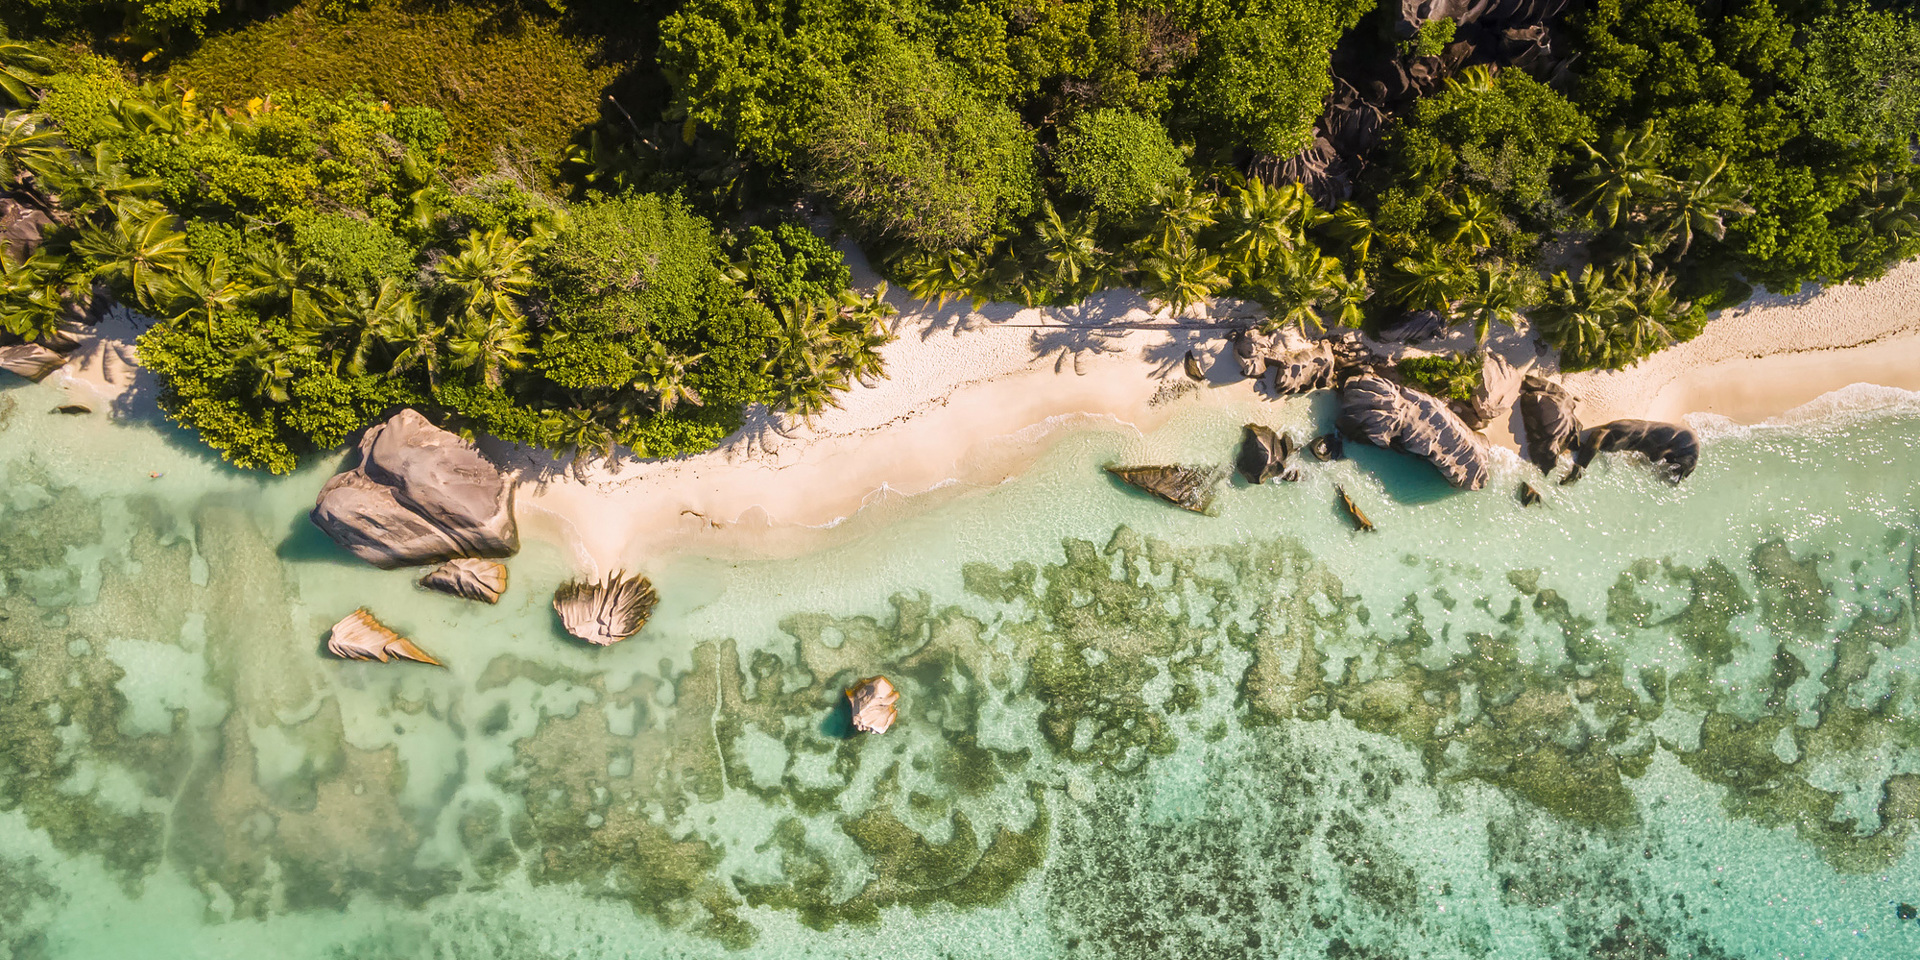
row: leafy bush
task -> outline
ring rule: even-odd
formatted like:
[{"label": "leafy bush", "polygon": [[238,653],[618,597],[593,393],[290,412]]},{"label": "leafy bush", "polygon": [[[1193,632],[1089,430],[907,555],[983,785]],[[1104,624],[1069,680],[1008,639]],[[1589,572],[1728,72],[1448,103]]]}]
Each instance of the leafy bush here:
[{"label": "leafy bush", "polygon": [[1095,208],[1126,218],[1145,209],[1158,195],[1187,178],[1182,155],[1160,123],[1125,109],[1099,109],[1080,115],[1063,135],[1056,163],[1068,189],[1089,198]]},{"label": "leafy bush", "polygon": [[1454,39],[1457,27],[1456,21],[1451,17],[1444,17],[1425,21],[1419,25],[1415,38],[1403,46],[1404,52],[1419,57],[1439,57]]},{"label": "leafy bush", "polygon": [[1306,0],[1282,3],[1268,0],[1249,4],[1241,15],[1208,24],[1196,60],[1197,68],[1188,85],[1184,105],[1202,138],[1243,143],[1258,151],[1285,156],[1293,154],[1310,145],[1312,126],[1333,83],[1327,62],[1343,31],[1353,26],[1372,4],[1355,0]]},{"label": "leafy bush", "polygon": [[1458,174],[1475,185],[1499,195],[1514,213],[1538,211],[1553,197],[1551,174],[1578,141],[1594,136],[1589,123],[1568,100],[1519,69],[1505,69],[1496,74],[1488,88],[1456,83],[1420,101],[1396,133],[1392,146],[1395,179],[1404,183],[1421,178],[1442,179]]},{"label": "leafy bush", "polygon": [[1483,359],[1479,354],[1439,355],[1402,359],[1395,367],[1399,375],[1409,385],[1443,399],[1470,402],[1483,377]]},{"label": "leafy bush", "polygon": [[808,183],[833,199],[844,216],[873,236],[895,238],[928,248],[968,246],[1027,214],[1034,207],[1036,183],[1032,136],[1011,108],[970,94],[957,70],[921,49],[881,33],[879,48],[850,81],[839,83],[828,92],[826,115],[808,147]]},{"label": "leafy bush", "polygon": [[841,254],[812,231],[796,224],[783,223],[770,230],[758,226],[748,228],[737,245],[736,258],[746,271],[749,286],[770,306],[779,306],[802,300],[812,302],[830,302],[846,289],[850,281],[850,272]]},{"label": "leafy bush", "polygon": [[1844,144],[1860,139],[1906,144],[1920,131],[1920,22],[1908,14],[1876,10],[1857,3],[1843,13],[1819,18],[1807,31],[1805,71],[1793,100],[1807,118],[1812,133]]}]

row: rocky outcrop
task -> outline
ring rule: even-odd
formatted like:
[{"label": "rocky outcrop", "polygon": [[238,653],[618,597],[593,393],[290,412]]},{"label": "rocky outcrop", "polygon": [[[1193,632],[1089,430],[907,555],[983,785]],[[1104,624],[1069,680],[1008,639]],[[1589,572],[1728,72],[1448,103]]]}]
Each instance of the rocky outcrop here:
[{"label": "rocky outcrop", "polygon": [[649,579],[639,575],[628,576],[622,571],[615,571],[599,582],[571,581],[562,585],[555,593],[553,606],[566,630],[572,635],[595,645],[609,645],[632,636],[644,626],[659,600]]},{"label": "rocky outcrop", "polygon": [[313,523],[357,557],[384,568],[432,563],[460,557],[499,558],[517,553],[519,542],[513,512],[514,487],[473,445],[427,421],[423,415],[408,409],[367,430],[359,445],[360,464],[331,478],[322,489],[311,517]]},{"label": "rocky outcrop", "polygon": [[1344,439],[1338,432],[1331,432],[1317,437],[1309,444],[1308,448],[1315,458],[1320,461],[1325,462],[1340,460],[1345,458]]},{"label": "rocky outcrop", "polygon": [[1544,473],[1551,473],[1557,466],[1560,453],[1575,448],[1580,429],[1575,412],[1575,401],[1561,386],[1538,376],[1528,375],[1523,378],[1519,399],[1527,458]]},{"label": "rocky outcrop", "polygon": [[1244,438],[1237,461],[1237,470],[1250,484],[1259,485],[1277,476],[1287,480],[1299,480],[1298,472],[1287,470],[1286,463],[1293,453],[1294,447],[1292,438],[1259,424],[1246,424]]},{"label": "rocky outcrop", "polygon": [[508,574],[506,566],[496,561],[474,558],[459,558],[447,562],[434,569],[419,581],[420,585],[447,594],[491,604],[496,603],[508,585]]},{"label": "rocky outcrop", "polygon": [[1189,348],[1185,355],[1183,363],[1185,375],[1191,380],[1197,382],[1204,382],[1208,379],[1197,352]]},{"label": "rocky outcrop", "polygon": [[1526,507],[1534,506],[1542,502],[1542,495],[1532,484],[1523,482],[1516,493],[1520,503]]},{"label": "rocky outcrop", "polygon": [[1271,334],[1250,328],[1234,335],[1234,354],[1243,376],[1256,379],[1270,369],[1274,374],[1274,390],[1281,395],[1291,395],[1334,386],[1341,378],[1374,366],[1382,362],[1358,335],[1352,332],[1339,337],[1310,337],[1297,330],[1289,328]]},{"label": "rocky outcrop", "polygon": [[43,209],[14,195],[0,195],[0,247],[4,247],[7,256],[17,264],[40,245],[45,230],[53,224],[53,220]]},{"label": "rocky outcrop", "polygon": [[329,653],[343,659],[388,661],[392,659],[403,659],[434,665],[442,665],[410,641],[381,624],[365,608],[361,608],[335,624],[330,632],[327,643]]},{"label": "rocky outcrop", "polygon": [[68,362],[69,357],[37,343],[24,343],[0,347],[0,369],[36,382],[40,381]]},{"label": "rocky outcrop", "polygon": [[1486,443],[1439,399],[1371,374],[1350,379],[1342,386],[1342,411],[1335,424],[1347,438],[1426,459],[1455,488],[1477,490],[1484,486],[1490,474],[1490,456]]},{"label": "rocky outcrop", "polygon": [[1700,452],[1698,437],[1691,429],[1681,425],[1642,420],[1619,420],[1587,430],[1581,436],[1573,467],[1562,480],[1562,485],[1575,482],[1598,453],[1622,451],[1643,454],[1675,484],[1687,477],[1697,466]]},{"label": "rocky outcrop", "polygon": [[885,733],[897,718],[895,706],[899,694],[885,676],[876,676],[862,680],[846,691],[852,710],[852,725],[856,731],[879,734]]},{"label": "rocky outcrop", "polygon": [[1380,330],[1378,340],[1390,343],[1415,343],[1440,337],[1447,331],[1446,319],[1438,312],[1433,310],[1418,310],[1403,314],[1399,319]]},{"label": "rocky outcrop", "polygon": [[1204,513],[1212,506],[1215,488],[1221,478],[1221,471],[1204,467],[1169,465],[1165,466],[1120,467],[1107,466],[1106,470],[1121,481],[1190,511]]},{"label": "rocky outcrop", "polygon": [[1476,430],[1483,429],[1507,414],[1519,397],[1525,372],[1514,366],[1500,355],[1489,352],[1483,355],[1480,382],[1462,413],[1463,420]]}]

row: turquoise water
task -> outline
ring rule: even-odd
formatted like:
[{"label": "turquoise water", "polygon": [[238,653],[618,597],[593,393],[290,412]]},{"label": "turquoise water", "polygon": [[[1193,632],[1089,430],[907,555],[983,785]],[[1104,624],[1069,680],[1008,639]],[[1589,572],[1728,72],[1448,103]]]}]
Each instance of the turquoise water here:
[{"label": "turquoise water", "polygon": [[[1424,466],[1382,453],[1309,469],[1305,482],[1226,490],[1213,517],[1190,515],[1124,490],[1097,468],[1106,462],[1227,462],[1248,417],[1307,432],[1327,402],[1194,404],[1150,436],[1092,429],[1066,436],[1021,478],[924,508],[855,517],[806,555],[776,560],[629,557],[656,580],[664,603],[643,634],[604,651],[566,641],[546,603],[572,562],[561,546],[529,542],[498,608],[433,595],[336,551],[303,517],[333,463],[271,482],[229,473],[165,428],[46,414],[62,395],[45,384],[0,395],[0,957],[978,957],[1893,957],[1920,951],[1920,925],[1895,913],[1920,897],[1920,690],[1913,679],[1920,405],[1906,393],[1858,390],[1787,425],[1710,425],[1701,469],[1679,488],[1620,458],[1526,511],[1510,495],[1528,469],[1508,459],[1486,492],[1452,495]],[[320,652],[327,626],[363,604],[449,667],[340,663]],[[902,688],[902,720],[884,737],[848,737],[840,689],[878,671]],[[1368,511],[1380,532],[1354,534],[1331,496],[1337,481]]]}]

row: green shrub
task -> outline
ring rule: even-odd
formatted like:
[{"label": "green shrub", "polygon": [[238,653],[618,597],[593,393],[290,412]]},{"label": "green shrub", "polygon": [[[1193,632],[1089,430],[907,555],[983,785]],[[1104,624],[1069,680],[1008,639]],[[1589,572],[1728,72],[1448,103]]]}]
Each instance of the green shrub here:
[{"label": "green shrub", "polygon": [[1014,223],[1034,208],[1036,186],[1032,135],[1007,105],[983,100],[969,92],[958,72],[920,47],[884,36],[879,49],[854,78],[829,91],[826,115],[808,148],[810,186],[833,199],[844,216],[871,235],[894,238],[928,248],[969,246]]},{"label": "green shrub", "polygon": [[1186,91],[1183,107],[1201,138],[1231,146],[1243,144],[1263,152],[1287,157],[1310,145],[1313,125],[1333,84],[1328,65],[1334,44],[1373,4],[1367,0],[1270,0],[1249,4],[1239,16],[1212,24],[1200,41],[1197,66]]},{"label": "green shrub", "polygon": [[1444,17],[1426,21],[1419,25],[1415,38],[1403,45],[1403,51],[1417,57],[1439,57],[1454,39],[1457,27],[1456,21],[1451,17]]},{"label": "green shrub", "polygon": [[1443,399],[1470,402],[1481,381],[1483,373],[1483,358],[1477,354],[1415,357],[1399,361],[1396,368],[1402,379],[1409,385]]},{"label": "green shrub", "polygon": [[379,223],[338,213],[322,213],[296,217],[293,226],[293,248],[298,257],[316,270],[328,281],[353,288],[368,286],[382,279],[399,279],[413,272],[413,250],[406,242]]},{"label": "green shrub", "polygon": [[1496,194],[1514,212],[1534,211],[1549,203],[1552,195],[1551,174],[1572,155],[1576,142],[1594,136],[1590,124],[1568,100],[1519,69],[1505,69],[1495,75],[1490,91],[1459,83],[1419,101],[1412,115],[1397,128],[1391,148],[1396,180],[1404,182],[1420,174],[1446,179],[1457,173],[1476,186]]},{"label": "green shrub", "polygon": [[841,254],[812,231],[796,224],[782,223],[771,230],[750,226],[739,243],[735,258],[746,270],[749,288],[769,306],[789,304],[795,301],[832,302],[850,283],[850,272]]},{"label": "green shrub", "polygon": [[1124,217],[1140,213],[1163,191],[1185,180],[1184,156],[1160,123],[1124,109],[1101,109],[1081,114],[1061,136],[1056,164],[1068,189],[1089,198],[1097,209]]}]

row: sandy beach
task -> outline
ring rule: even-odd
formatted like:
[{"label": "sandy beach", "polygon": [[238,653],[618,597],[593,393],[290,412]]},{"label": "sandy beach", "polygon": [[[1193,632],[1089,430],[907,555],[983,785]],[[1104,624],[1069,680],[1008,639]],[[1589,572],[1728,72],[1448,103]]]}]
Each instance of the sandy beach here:
[{"label": "sandy beach", "polygon": [[[1008,304],[938,306],[894,293],[896,341],[886,349],[888,379],[849,390],[839,406],[808,423],[751,410],[746,427],[712,452],[669,460],[641,460],[624,453],[581,469],[538,452],[494,443],[487,452],[520,477],[520,515],[527,534],[571,543],[582,566],[601,570],[674,552],[784,554],[804,550],[826,531],[869,506],[916,497],[915,508],[1014,477],[1066,432],[1097,425],[1149,432],[1184,404],[1236,402],[1255,395],[1228,355],[1227,329],[1258,315],[1250,306],[1223,300],[1208,315],[1168,318],[1132,292],[1110,292],[1073,308],[1023,308]],[[1757,423],[1856,382],[1920,391],[1920,261],[1875,282],[1782,296],[1764,295],[1715,317],[1702,335],[1621,371],[1577,373],[1564,378],[1587,425],[1625,418],[1679,420],[1691,413],[1714,413],[1740,423]],[[118,416],[153,416],[151,383],[129,364],[133,321],[115,315],[60,374],[73,390],[114,403]],[[1524,331],[1498,330],[1489,346],[1516,363],[1552,372],[1555,364]],[[1210,373],[1203,390],[1183,387],[1182,359],[1193,348]],[[1496,422],[1486,433],[1495,444],[1512,446],[1509,424]],[[858,284],[876,280],[852,252]],[[1471,339],[1460,335],[1428,347],[1469,347]]]}]

